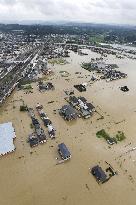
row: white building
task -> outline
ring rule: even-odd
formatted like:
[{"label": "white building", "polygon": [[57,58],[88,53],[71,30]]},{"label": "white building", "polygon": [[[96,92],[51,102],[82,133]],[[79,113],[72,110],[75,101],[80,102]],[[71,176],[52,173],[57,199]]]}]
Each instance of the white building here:
[{"label": "white building", "polygon": [[16,138],[15,131],[12,125],[12,122],[7,122],[9,123],[0,124],[0,156],[2,156],[12,152],[15,151],[14,139]]}]

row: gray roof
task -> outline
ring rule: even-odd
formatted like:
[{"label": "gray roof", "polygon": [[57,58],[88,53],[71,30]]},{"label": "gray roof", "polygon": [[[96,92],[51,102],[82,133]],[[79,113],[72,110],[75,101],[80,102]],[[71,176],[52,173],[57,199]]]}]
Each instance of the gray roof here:
[{"label": "gray roof", "polygon": [[15,150],[15,147],[13,141],[16,136],[15,137],[15,132],[13,126],[12,127],[12,122],[7,122],[9,123],[0,124],[0,155],[4,155]]},{"label": "gray roof", "polygon": [[76,119],[77,117],[77,113],[74,108],[69,105],[64,105],[61,109],[61,111],[64,115],[65,113],[65,116],[69,119],[73,119],[71,118]]},{"label": "gray roof", "polygon": [[82,108],[80,109],[82,116],[86,117],[84,116],[91,116],[90,112],[89,111]]},{"label": "gray roof", "polygon": [[70,102],[74,104],[78,104],[78,99],[74,96],[70,96],[69,98]]}]

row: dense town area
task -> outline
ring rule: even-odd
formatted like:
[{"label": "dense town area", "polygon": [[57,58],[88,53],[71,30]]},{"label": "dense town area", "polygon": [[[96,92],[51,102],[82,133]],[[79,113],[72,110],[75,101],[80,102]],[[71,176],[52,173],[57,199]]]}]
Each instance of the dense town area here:
[{"label": "dense town area", "polygon": [[[102,43],[97,43],[97,41],[90,41],[89,35],[85,34],[80,35],[60,34],[53,34],[43,35],[30,34],[22,30],[11,30],[9,31],[5,31],[1,32],[0,37],[0,103],[7,97],[5,96],[9,96],[12,91],[15,87],[22,79],[27,78],[31,80],[37,77],[37,73],[43,72],[47,72],[47,62],[49,59],[58,58],[69,57],[68,50],[71,50],[78,53],[80,55],[87,55],[80,49],[87,48],[101,55],[101,61],[109,54],[114,55],[118,58],[124,58],[125,56],[132,59],[136,59],[136,52],[132,49],[127,50],[119,47],[116,48],[111,45]],[[113,42],[117,43],[117,35]],[[98,67],[102,67],[105,65],[101,65]],[[132,42],[135,43],[135,41]]]},{"label": "dense town area", "polygon": [[[2,188],[2,197],[0,197],[0,204],[21,205],[28,204],[51,205],[57,202],[61,205],[66,204],[75,205],[79,199],[79,204],[84,204],[88,205],[92,203],[99,205],[109,204],[113,205],[117,204],[134,205],[133,196],[136,192],[136,179],[135,175],[136,161],[135,121],[136,117],[135,95],[136,89],[135,81],[136,55],[136,49],[135,28],[124,28],[122,35],[120,37],[121,29],[112,27],[81,26],[38,26],[0,25],[0,149],[1,169],[0,171]],[[6,199],[7,191],[10,196]],[[8,189],[5,185],[6,182]]]}]

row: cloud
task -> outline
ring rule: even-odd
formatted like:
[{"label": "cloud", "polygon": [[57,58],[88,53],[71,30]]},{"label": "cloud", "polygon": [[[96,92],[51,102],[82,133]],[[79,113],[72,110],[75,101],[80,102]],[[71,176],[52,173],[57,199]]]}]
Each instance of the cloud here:
[{"label": "cloud", "polygon": [[88,22],[105,23],[113,23],[136,24],[136,1],[134,0],[78,0],[0,0],[0,22],[5,21],[13,21],[32,20],[55,21],[59,20],[76,21]]}]

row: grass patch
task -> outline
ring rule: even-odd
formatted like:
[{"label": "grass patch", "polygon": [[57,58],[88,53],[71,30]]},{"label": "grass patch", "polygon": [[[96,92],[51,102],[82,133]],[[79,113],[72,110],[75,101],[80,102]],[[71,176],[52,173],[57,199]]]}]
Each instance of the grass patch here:
[{"label": "grass patch", "polygon": [[121,131],[118,131],[116,135],[114,136],[116,137],[110,137],[110,135],[103,129],[99,131],[96,133],[96,136],[99,138],[103,138],[107,141],[108,140],[116,142],[114,143],[120,142],[126,139],[126,138],[125,134]]},{"label": "grass patch", "polygon": [[34,127],[32,123],[30,125],[31,130],[32,129],[34,128]]},{"label": "grass patch", "polygon": [[27,111],[28,109],[29,108],[25,105],[21,105],[23,106],[20,106],[20,111],[23,112]]},{"label": "grass patch", "polygon": [[117,135],[116,133],[116,137],[117,141],[121,141],[120,142],[126,139],[126,138],[125,134],[121,131],[118,131]]},{"label": "grass patch", "polygon": [[61,58],[53,58],[55,59],[50,59],[48,62],[51,64],[57,64],[64,65],[68,63],[65,59]]}]

